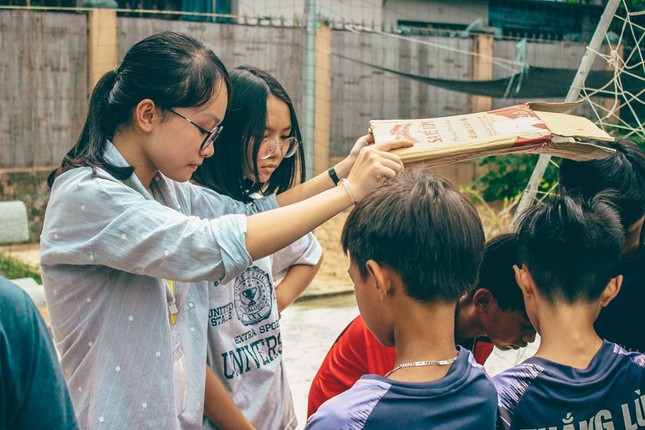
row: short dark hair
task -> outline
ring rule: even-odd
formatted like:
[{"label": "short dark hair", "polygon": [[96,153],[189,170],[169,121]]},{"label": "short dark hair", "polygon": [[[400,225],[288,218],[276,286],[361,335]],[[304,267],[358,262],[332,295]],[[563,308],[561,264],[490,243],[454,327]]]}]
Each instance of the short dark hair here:
[{"label": "short dark hair", "polygon": [[624,237],[619,217],[606,196],[601,194],[589,200],[563,195],[545,204],[531,207],[521,216],[518,226],[519,255],[522,263],[526,265],[540,292],[548,301],[552,302],[561,300],[569,304],[582,301],[593,302],[599,298],[610,279],[616,275],[621,256]]},{"label": "short dark hair", "polygon": [[593,142],[615,149],[615,153],[603,159],[580,162],[565,159],[560,163],[559,177],[560,189],[562,193],[573,195],[579,195],[583,198],[589,199],[606,190],[614,190],[613,202],[620,216],[624,232],[627,232],[628,228],[645,214],[645,152],[632,141],[625,139],[619,139],[613,142]]},{"label": "short dark hair", "polygon": [[525,310],[523,295],[516,282],[513,265],[519,265],[518,244],[516,233],[504,233],[489,240],[486,244],[484,255],[479,272],[479,279],[477,285],[470,293],[471,298],[480,289],[484,288],[489,290],[492,294],[497,302],[501,310]]},{"label": "short dark hair", "polygon": [[[303,180],[305,176],[305,161],[301,134],[294,106],[286,90],[274,77],[262,70],[247,65],[233,70],[230,75],[233,89],[233,96],[223,123],[224,128],[222,134],[215,143],[214,155],[206,159],[193,176],[197,182],[222,194],[227,195],[239,201],[250,202],[252,194],[259,191],[266,195],[285,191]],[[258,180],[257,155],[264,136],[267,117],[267,98],[272,95],[287,104],[290,113],[291,135],[297,139],[299,147],[293,157],[284,158],[267,183],[261,184]],[[256,180],[253,184],[248,184],[244,177],[245,166],[254,173]]]},{"label": "short dark hair", "polygon": [[188,35],[174,32],[161,32],[149,36],[138,42],[129,49],[118,68],[104,74],[93,90],[84,127],[75,145],[67,154],[59,167],[50,174],[47,182],[50,188],[57,176],[73,168],[84,166],[95,168],[103,168],[118,179],[126,179],[134,172],[132,167],[121,167],[110,164],[104,157],[105,147],[109,139],[132,120],[132,111],[140,101],[148,98],[154,101],[161,109],[204,106],[220,88],[226,88],[230,97],[231,87],[228,73],[224,65],[212,50],[196,39]]},{"label": "short dark hair", "polygon": [[358,268],[363,279],[367,276],[366,262],[371,259],[398,272],[404,283],[408,295],[421,302],[450,301],[456,300],[476,283],[484,248],[484,234],[480,218],[471,203],[461,195],[453,185],[443,178],[414,170],[388,181],[356,205],[349,215],[344,226],[341,238],[343,249]]}]

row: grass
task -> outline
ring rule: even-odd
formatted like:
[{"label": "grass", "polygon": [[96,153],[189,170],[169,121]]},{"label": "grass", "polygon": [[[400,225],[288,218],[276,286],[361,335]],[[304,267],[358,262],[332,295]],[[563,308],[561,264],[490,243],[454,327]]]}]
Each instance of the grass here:
[{"label": "grass", "polygon": [[35,279],[40,284],[42,284],[39,267],[31,265],[3,252],[0,252],[0,274],[9,279],[13,279],[29,277]]}]

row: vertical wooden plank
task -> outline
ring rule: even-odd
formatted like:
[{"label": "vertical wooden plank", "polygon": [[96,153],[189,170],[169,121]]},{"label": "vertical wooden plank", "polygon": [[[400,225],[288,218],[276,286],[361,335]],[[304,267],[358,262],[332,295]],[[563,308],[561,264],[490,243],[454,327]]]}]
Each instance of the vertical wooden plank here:
[{"label": "vertical wooden plank", "polygon": [[[493,35],[482,34],[474,37],[473,42],[473,57],[472,80],[489,80],[493,78],[493,65],[492,61],[494,53],[493,50]],[[477,96],[471,96],[471,112],[477,112],[486,111],[492,109],[492,99],[489,97]]]},{"label": "vertical wooden plank", "polygon": [[330,59],[331,51],[331,28],[327,25],[321,25],[316,31],[316,44],[315,97],[314,138],[314,174],[316,175],[327,169],[329,165],[330,119],[331,81]]},{"label": "vertical wooden plank", "polygon": [[113,9],[105,9],[95,8],[90,11],[88,15],[88,63],[89,67],[88,86],[90,93],[98,81],[107,71],[117,68],[117,42],[116,11]]}]

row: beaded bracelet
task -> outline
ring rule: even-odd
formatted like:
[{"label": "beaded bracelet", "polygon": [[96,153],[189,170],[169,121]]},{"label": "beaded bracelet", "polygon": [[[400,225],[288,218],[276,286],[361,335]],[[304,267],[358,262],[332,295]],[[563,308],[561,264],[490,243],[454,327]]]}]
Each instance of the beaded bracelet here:
[{"label": "beaded bracelet", "polygon": [[355,206],[358,202],[359,201],[355,198],[351,188],[349,181],[345,178],[340,179],[340,180],[344,186],[347,191],[352,201]]},{"label": "beaded bracelet", "polygon": [[334,183],[334,185],[338,185],[338,184],[340,181],[339,177],[338,177],[334,167],[332,165],[327,171],[330,177]]}]

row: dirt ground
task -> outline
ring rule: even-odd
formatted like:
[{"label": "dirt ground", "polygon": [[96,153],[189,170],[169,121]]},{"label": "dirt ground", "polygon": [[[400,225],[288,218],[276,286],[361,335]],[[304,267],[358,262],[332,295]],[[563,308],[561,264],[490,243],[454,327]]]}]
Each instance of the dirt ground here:
[{"label": "dirt ground", "polygon": [[351,210],[347,209],[334,217],[313,231],[323,250],[323,262],[320,269],[311,285],[306,292],[306,294],[331,294],[341,291],[351,291],[353,287],[347,271],[349,263],[349,259],[344,255],[340,242],[340,237],[345,220]]}]

